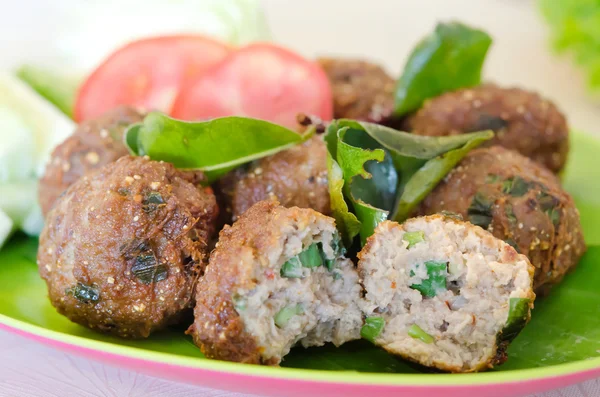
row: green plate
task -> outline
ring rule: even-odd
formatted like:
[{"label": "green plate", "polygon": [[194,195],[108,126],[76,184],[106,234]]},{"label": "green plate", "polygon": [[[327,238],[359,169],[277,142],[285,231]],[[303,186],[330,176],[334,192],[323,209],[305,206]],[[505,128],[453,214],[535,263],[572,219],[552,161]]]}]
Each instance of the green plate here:
[{"label": "green plate", "polygon": [[[281,377],[316,379],[327,381],[373,384],[430,384],[434,378],[441,385],[466,385],[514,382],[547,376],[573,375],[585,371],[597,371],[600,367],[600,272],[597,267],[600,263],[600,197],[600,162],[597,158],[600,151],[600,143],[588,135],[575,133],[572,140],[572,150],[569,163],[563,178],[565,187],[574,197],[580,210],[584,232],[589,250],[574,272],[546,298],[537,300],[531,322],[509,348],[509,362],[489,373],[461,375],[422,374],[423,370],[387,354],[365,342],[349,343],[337,349],[331,346],[309,349],[295,348],[282,365],[291,369],[263,368],[238,364],[207,361],[184,333],[185,327],[173,328],[153,335],[148,340],[130,341],[99,334],[72,323],[56,313],[46,297],[46,287],[38,275],[35,260],[38,241],[22,236],[14,237],[0,253],[0,325],[43,339],[98,350],[105,350],[124,357],[143,357],[143,360],[219,370],[232,373]],[[359,374],[355,372],[395,374],[382,377],[369,374]],[[319,370],[319,377],[316,371],[300,371],[295,368]]]}]

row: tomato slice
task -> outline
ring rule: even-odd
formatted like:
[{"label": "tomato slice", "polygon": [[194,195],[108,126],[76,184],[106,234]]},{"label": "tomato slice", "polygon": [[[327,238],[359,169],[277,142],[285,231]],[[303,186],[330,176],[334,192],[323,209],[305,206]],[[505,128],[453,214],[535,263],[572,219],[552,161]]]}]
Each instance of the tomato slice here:
[{"label": "tomato slice", "polygon": [[271,44],[258,43],[250,45],[230,54],[223,62],[196,78],[187,80],[175,102],[172,113],[173,117],[186,120],[200,120],[233,115],[253,117],[266,120],[295,129],[297,125],[297,114],[302,113],[317,116],[324,120],[331,120],[333,113],[333,104],[331,86],[325,73],[316,63],[309,61],[290,51]]},{"label": "tomato slice", "polygon": [[79,90],[73,115],[77,121],[93,118],[119,105],[131,105],[153,110],[160,110],[169,114],[183,81],[188,78],[201,74],[220,62],[233,50],[225,44],[203,36],[179,35],[147,38],[132,42],[112,53],[88,78]]}]

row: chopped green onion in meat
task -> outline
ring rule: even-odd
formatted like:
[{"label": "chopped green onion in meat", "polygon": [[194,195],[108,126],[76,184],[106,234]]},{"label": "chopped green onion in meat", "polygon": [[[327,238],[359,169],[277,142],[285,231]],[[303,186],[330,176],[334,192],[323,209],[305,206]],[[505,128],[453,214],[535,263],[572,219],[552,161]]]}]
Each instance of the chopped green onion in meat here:
[{"label": "chopped green onion in meat", "polygon": [[406,232],[403,236],[403,241],[409,242],[408,243],[408,249],[409,249],[413,247],[418,243],[426,241],[425,240],[424,232],[422,231],[418,231],[414,232]]},{"label": "chopped green onion in meat", "polygon": [[430,335],[428,334],[421,328],[416,324],[414,324],[409,328],[408,333],[408,335],[413,338],[415,339],[419,339],[425,343],[430,344],[434,342],[434,338]]},{"label": "chopped green onion in meat", "polygon": [[280,273],[281,276],[287,278],[303,278],[302,264],[298,258],[299,257],[292,257],[286,262],[282,265]]},{"label": "chopped green onion in meat", "polygon": [[309,268],[319,267],[323,264],[322,257],[318,247],[316,243],[314,243],[307,249],[300,253],[298,257],[303,266]]},{"label": "chopped green onion in meat", "polygon": [[[438,291],[443,291],[447,290],[446,284],[447,270],[447,262],[427,261],[425,262],[428,278],[423,280],[418,284],[413,284],[410,288],[417,290],[424,296],[430,298],[436,296]],[[415,275],[411,272],[411,276]]]},{"label": "chopped green onion in meat", "polygon": [[383,329],[385,325],[385,320],[381,317],[367,317],[364,324],[361,329],[361,337],[372,342],[379,336]]},{"label": "chopped green onion in meat", "polygon": [[280,328],[285,327],[288,323],[295,315],[299,315],[304,313],[304,309],[300,303],[299,304],[287,306],[282,309],[275,315],[274,320],[276,326]]}]

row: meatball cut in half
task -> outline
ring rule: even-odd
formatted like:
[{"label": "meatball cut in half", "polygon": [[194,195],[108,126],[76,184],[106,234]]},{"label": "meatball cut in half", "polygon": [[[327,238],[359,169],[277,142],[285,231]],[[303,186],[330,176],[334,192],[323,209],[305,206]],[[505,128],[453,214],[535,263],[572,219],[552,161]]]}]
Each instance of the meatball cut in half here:
[{"label": "meatball cut in half", "polygon": [[134,108],[122,106],[109,111],[96,119],[86,121],[79,125],[75,132],[62,143],[54,149],[39,185],[39,200],[44,216],[48,213],[60,195],[72,184],[84,175],[97,170],[109,163],[115,161],[121,157],[127,155],[128,151],[123,142],[123,134],[126,128],[131,124],[142,121],[144,114]]},{"label": "meatball cut in half", "polygon": [[192,305],[195,284],[204,267],[208,241],[213,231],[217,209],[215,196],[198,185],[203,174],[179,172],[170,164],[126,156],[75,182],[60,199],[48,215],[46,225],[41,235],[38,256],[40,276],[46,281],[51,302],[59,312],[75,322],[95,330],[129,338],[147,337],[150,333],[176,321]]},{"label": "meatball cut in half", "polygon": [[254,162],[247,167],[238,169],[225,177],[220,183],[220,190],[224,200],[226,211],[231,214],[233,221],[256,203],[263,200],[276,200],[286,207],[297,206],[303,208],[311,208],[321,213],[329,214],[331,210],[327,174],[327,150],[323,139],[319,136],[315,136],[306,142],[281,152]]},{"label": "meatball cut in half", "polygon": [[533,268],[526,257],[479,227],[454,219],[437,215],[410,219],[401,225],[389,220],[380,224],[359,255],[359,273],[366,292],[367,318],[361,332],[363,336],[390,352],[426,366],[453,372],[471,372],[489,368],[506,360],[505,350],[509,343],[528,322],[535,295],[532,290]]},{"label": "meatball cut in half", "polygon": [[565,165],[569,148],[567,123],[565,117],[553,103],[535,93],[516,88],[502,88],[492,84],[486,84],[477,87],[464,89],[444,94],[426,102],[424,106],[406,121],[405,128],[419,135],[436,136],[452,135],[488,129],[495,130],[495,138],[486,144],[490,145],[499,145],[515,150],[541,164],[554,172],[560,171]]},{"label": "meatball cut in half", "polygon": [[250,208],[238,221],[222,230],[217,246],[211,254],[207,271],[197,285],[195,321],[188,331],[207,357],[247,363],[277,365],[294,345],[319,346],[329,341],[338,346],[347,341],[360,338],[362,315],[359,305],[361,290],[353,263],[343,256],[343,250],[335,226],[334,220],[310,209],[284,208],[271,201],[263,201]]},{"label": "meatball cut in half", "polygon": [[394,110],[394,98],[395,80],[387,74],[383,68],[378,65],[361,60],[333,58],[322,58],[317,60],[328,76],[332,86],[334,105],[334,118],[347,118],[378,123],[383,123],[389,120]]},{"label": "meatball cut in half", "polygon": [[536,269],[534,287],[537,294],[545,292],[554,284],[560,282],[566,273],[576,265],[586,249],[581,227],[579,213],[571,196],[563,190],[557,177],[543,167],[514,151],[498,147],[476,149],[469,153],[462,161],[421,203],[417,213],[428,215],[448,211],[459,214],[465,219],[488,230],[495,236],[505,241],[527,256]]}]

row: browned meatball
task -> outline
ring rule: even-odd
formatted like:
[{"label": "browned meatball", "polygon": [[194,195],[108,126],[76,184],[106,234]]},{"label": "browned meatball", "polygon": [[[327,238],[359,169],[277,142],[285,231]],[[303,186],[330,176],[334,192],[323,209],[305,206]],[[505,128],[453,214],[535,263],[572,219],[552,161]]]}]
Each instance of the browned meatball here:
[{"label": "browned meatball", "polygon": [[263,201],[255,205],[242,215],[239,220],[221,231],[217,247],[212,252],[206,273],[197,286],[195,320],[188,332],[207,357],[256,364],[277,365],[294,345],[319,346],[329,342],[339,345],[347,341],[360,338],[362,315],[360,308],[361,290],[356,270],[351,260],[344,258],[334,220],[310,209],[284,208],[271,201]]},{"label": "browned meatball", "polygon": [[123,133],[130,124],[140,122],[145,115],[133,108],[121,106],[104,114],[99,118],[83,122],[69,138],[55,148],[47,165],[44,175],[40,180],[39,191],[39,200],[44,216],[48,213],[60,195],[72,184],[82,176],[120,158],[129,153],[123,142]]},{"label": "browned meatball", "polygon": [[395,80],[388,75],[382,67],[362,60],[348,59],[321,58],[318,61],[328,76],[332,85],[334,104],[334,118],[346,118],[379,123],[387,121],[392,115],[394,107],[394,94]]},{"label": "browned meatball", "polygon": [[515,88],[502,88],[492,84],[486,84],[480,86],[447,93],[426,102],[422,108],[405,121],[405,128],[419,135],[434,136],[452,135],[488,129],[495,130],[496,136],[487,145],[499,145],[515,150],[541,164],[556,173],[564,167],[569,150],[568,135],[568,127],[564,116],[553,103],[534,93]]},{"label": "browned meatball", "polygon": [[460,214],[467,220],[488,230],[514,247],[521,253],[527,255],[536,269],[534,287],[538,292],[542,292],[552,285],[560,282],[567,271],[576,265],[586,248],[580,224],[579,213],[571,196],[562,189],[558,179],[545,168],[516,152],[497,146],[489,148],[481,148],[470,153],[425,199],[418,210],[419,214],[433,214],[444,210]]},{"label": "browned meatball", "polygon": [[330,201],[327,174],[327,150],[324,142],[321,137],[315,136],[303,144],[262,159],[251,164],[249,168],[241,168],[226,176],[219,186],[226,202],[226,210],[232,214],[234,220],[254,204],[260,201],[277,199],[285,207],[297,206],[303,208],[311,208],[319,212],[326,214],[330,213]]},{"label": "browned meatball", "polygon": [[59,312],[75,322],[96,330],[130,338],[146,337],[152,332],[178,320],[181,314],[192,305],[195,282],[204,268],[208,240],[213,232],[217,209],[215,196],[198,185],[203,174],[178,172],[171,164],[126,156],[104,167],[92,175],[82,177],[69,188],[48,214],[46,225],[41,235],[38,256],[40,276],[46,281],[51,302]]}]

